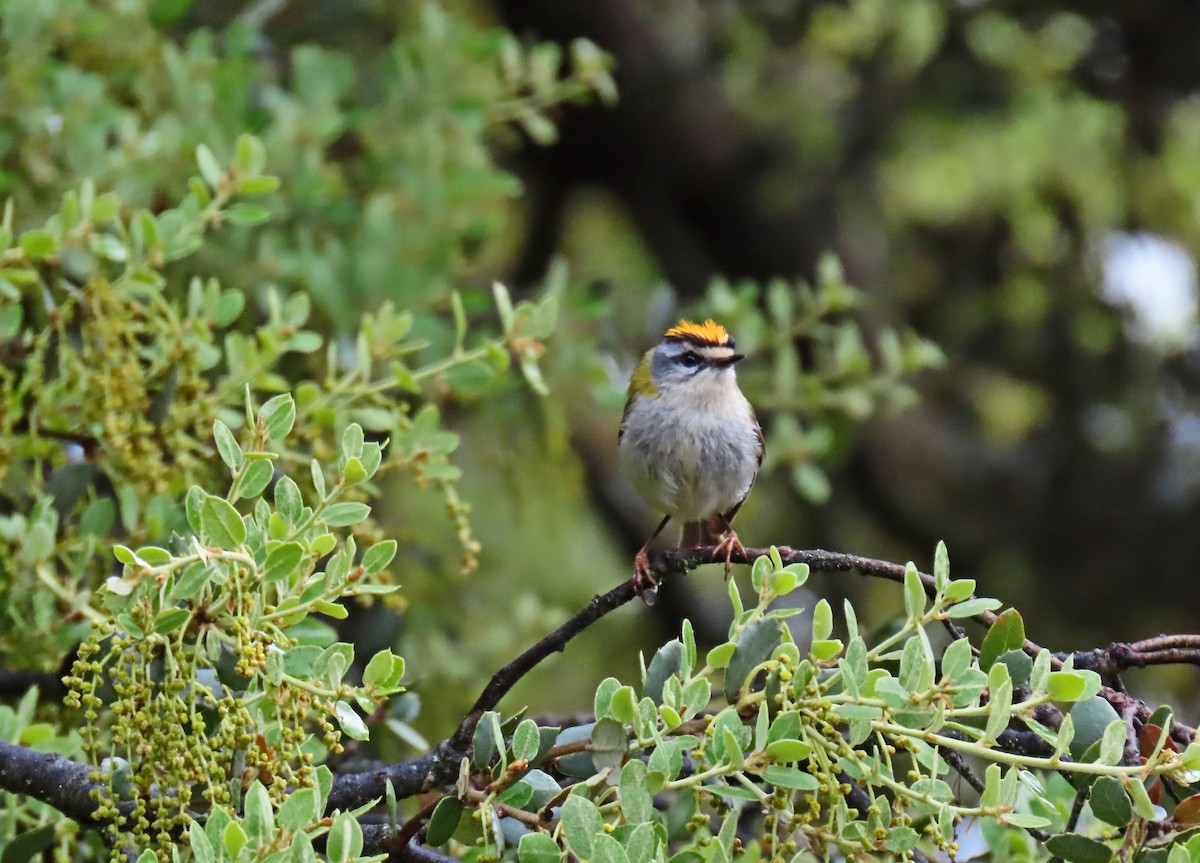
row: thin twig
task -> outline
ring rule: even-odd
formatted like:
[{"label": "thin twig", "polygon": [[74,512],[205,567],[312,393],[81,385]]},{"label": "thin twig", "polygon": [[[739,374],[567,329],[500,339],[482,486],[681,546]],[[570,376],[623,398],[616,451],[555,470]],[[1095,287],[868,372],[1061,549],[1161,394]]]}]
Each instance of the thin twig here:
[{"label": "thin twig", "polygon": [[569,641],[607,614],[635,598],[636,588],[632,580],[628,579],[604,594],[594,596],[587,605],[553,632],[543,638],[495,673],[450,738],[437,747],[428,778],[429,787],[444,785],[452,781],[457,772],[460,760],[469,750],[476,725],[485,712],[494,708],[519,680],[551,654],[563,650]]}]

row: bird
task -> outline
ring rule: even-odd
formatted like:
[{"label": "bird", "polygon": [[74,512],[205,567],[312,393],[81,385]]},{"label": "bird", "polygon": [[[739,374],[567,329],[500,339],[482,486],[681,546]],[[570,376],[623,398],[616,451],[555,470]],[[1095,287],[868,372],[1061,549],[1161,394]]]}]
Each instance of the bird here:
[{"label": "bird", "polygon": [[665,515],[635,558],[633,582],[636,594],[644,600],[658,588],[647,556],[651,544],[673,518],[684,523],[680,548],[716,543],[713,561],[723,558],[728,579],[733,551],[746,552],[731,524],[757,478],[765,452],[763,434],[751,405],[738,386],[735,365],[745,357],[735,351],[735,341],[724,327],[710,319],[698,324],[684,319],[666,331],[660,343],[645,353],[632,375],[618,435],[619,464],[623,472],[652,509]]}]

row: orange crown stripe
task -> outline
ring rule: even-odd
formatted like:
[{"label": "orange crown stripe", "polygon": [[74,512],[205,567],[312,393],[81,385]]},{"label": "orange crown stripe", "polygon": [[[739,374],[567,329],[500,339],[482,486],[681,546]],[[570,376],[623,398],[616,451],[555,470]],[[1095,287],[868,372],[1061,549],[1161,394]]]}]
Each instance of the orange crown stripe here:
[{"label": "orange crown stripe", "polygon": [[669,329],[665,334],[665,338],[682,338],[693,339],[716,345],[725,345],[729,343],[730,337],[726,329],[721,325],[711,319],[699,324],[684,320],[680,321],[676,326]]}]

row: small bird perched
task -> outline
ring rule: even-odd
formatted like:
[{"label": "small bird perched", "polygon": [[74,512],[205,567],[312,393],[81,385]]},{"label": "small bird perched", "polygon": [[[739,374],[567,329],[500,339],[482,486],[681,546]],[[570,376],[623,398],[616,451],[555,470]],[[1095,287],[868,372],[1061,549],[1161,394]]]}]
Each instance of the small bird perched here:
[{"label": "small bird perched", "polygon": [[648,556],[649,546],[672,518],[685,523],[680,545],[699,545],[709,541],[718,543],[713,559],[724,557],[728,577],[733,550],[745,551],[731,524],[756,478],[765,453],[762,433],[751,406],[737,385],[734,365],[744,357],[735,352],[735,343],[724,327],[710,320],[698,325],[684,320],[667,331],[661,343],[646,353],[632,375],[619,433],[619,452],[622,469],[650,506],[666,515],[635,558],[634,584],[640,597],[656,587]]}]

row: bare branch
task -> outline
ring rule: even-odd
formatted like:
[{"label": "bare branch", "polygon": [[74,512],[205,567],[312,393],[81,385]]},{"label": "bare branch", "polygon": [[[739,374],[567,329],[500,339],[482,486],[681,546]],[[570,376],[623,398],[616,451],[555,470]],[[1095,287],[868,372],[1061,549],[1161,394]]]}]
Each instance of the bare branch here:
[{"label": "bare branch", "polygon": [[392,782],[397,798],[402,799],[416,795],[424,789],[426,777],[433,763],[433,754],[429,754],[378,769],[364,772],[342,774],[335,777],[327,803],[327,811],[353,809],[371,800],[384,797],[388,780]]},{"label": "bare branch", "polygon": [[1188,664],[1200,666],[1200,635],[1188,634],[1161,635],[1135,642],[1116,642],[1104,648],[1075,652],[1075,667],[1091,669],[1109,677],[1129,668],[1142,668],[1155,665],[1178,664]]},{"label": "bare branch", "polygon": [[48,804],[84,826],[99,826],[93,815],[98,805],[91,793],[100,787],[90,779],[91,768],[56,753],[45,753],[0,740],[0,788],[11,793],[27,795]]}]

